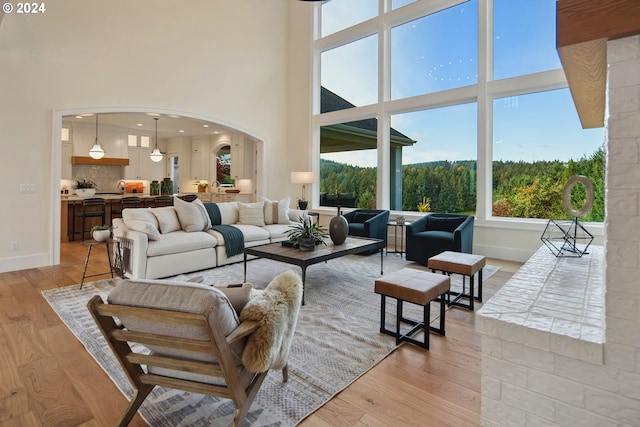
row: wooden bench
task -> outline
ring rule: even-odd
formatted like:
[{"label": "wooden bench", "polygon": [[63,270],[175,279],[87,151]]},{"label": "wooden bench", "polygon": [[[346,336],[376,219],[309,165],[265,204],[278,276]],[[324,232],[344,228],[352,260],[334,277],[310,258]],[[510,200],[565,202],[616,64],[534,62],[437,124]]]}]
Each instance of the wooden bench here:
[{"label": "wooden bench", "polygon": [[[446,251],[428,259],[427,265],[433,272],[440,271],[449,275],[454,273],[470,277],[469,293],[466,292],[466,284],[463,276],[463,284],[462,291],[458,292],[450,291],[450,295],[455,295],[454,299],[449,301],[449,304],[472,310],[474,310],[474,300],[482,302],[482,269],[485,265],[485,256],[450,251]],[[478,272],[478,292],[476,297],[474,294],[474,276]],[[468,304],[459,301],[462,297],[469,300]]]},{"label": "wooden bench", "polygon": [[[429,330],[445,336],[445,295],[450,289],[450,277],[410,268],[406,268],[399,271],[386,275],[375,281],[375,293],[381,294],[381,319],[380,332],[396,337],[396,345],[404,341],[429,349]],[[385,323],[386,314],[386,297],[395,298],[397,307],[396,324],[396,331],[388,330]],[[423,321],[404,318],[403,313],[403,302],[412,303],[423,307]],[[430,302],[435,300],[440,301],[440,316],[439,329],[430,325]],[[399,328],[401,322],[413,325],[413,329],[402,335]],[[423,343],[410,337],[420,330],[424,330],[424,339]]]}]

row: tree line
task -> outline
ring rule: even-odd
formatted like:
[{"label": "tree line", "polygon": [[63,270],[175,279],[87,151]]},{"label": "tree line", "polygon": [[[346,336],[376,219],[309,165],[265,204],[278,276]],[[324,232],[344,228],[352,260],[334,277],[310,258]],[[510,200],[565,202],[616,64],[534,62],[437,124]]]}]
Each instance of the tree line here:
[{"label": "tree line", "polygon": [[[594,201],[591,210],[580,220],[600,222],[604,221],[604,150],[602,146],[589,156],[566,162],[558,161],[537,161],[533,162],[493,161],[493,181],[492,212],[494,216],[506,217],[564,219],[570,218],[562,208],[562,194],[566,182],[572,175],[585,175],[594,185]],[[461,161],[448,161],[444,160],[404,165],[402,169],[402,184],[394,189],[402,192],[401,207],[392,205],[392,209],[407,211],[418,211],[418,205],[425,200],[431,212],[476,213],[476,178],[477,164],[475,160]],[[364,208],[376,208],[376,168],[355,166],[328,160],[320,160],[320,177],[321,205],[335,206],[336,205]],[[571,192],[571,205],[578,210],[584,203],[586,195],[584,186],[580,184],[574,186]]]}]

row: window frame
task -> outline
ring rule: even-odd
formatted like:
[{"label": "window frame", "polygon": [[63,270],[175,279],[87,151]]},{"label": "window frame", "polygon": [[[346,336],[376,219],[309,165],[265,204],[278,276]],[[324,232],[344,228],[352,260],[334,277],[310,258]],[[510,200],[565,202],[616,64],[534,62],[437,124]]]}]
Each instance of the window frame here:
[{"label": "window frame", "polygon": [[[312,46],[313,52],[312,79],[312,163],[319,171],[320,127],[373,117],[378,119],[377,209],[389,209],[390,203],[390,119],[392,115],[473,102],[477,103],[477,144],[476,217],[480,224],[498,224],[502,227],[522,230],[539,228],[547,219],[526,218],[492,217],[493,117],[493,104],[495,99],[552,90],[569,88],[562,68],[497,80],[493,80],[493,0],[478,0],[478,82],[473,85],[399,99],[392,100],[390,94],[390,36],[392,27],[408,23],[429,14],[465,3],[469,0],[419,0],[396,9],[391,8],[391,0],[378,0],[379,16],[320,38],[321,4],[315,4]],[[378,103],[320,114],[320,57],[323,52],[371,35],[378,35]],[[398,214],[416,214],[409,211],[392,211]],[[319,202],[316,193],[312,203]],[[598,228],[602,223],[589,223]]]}]

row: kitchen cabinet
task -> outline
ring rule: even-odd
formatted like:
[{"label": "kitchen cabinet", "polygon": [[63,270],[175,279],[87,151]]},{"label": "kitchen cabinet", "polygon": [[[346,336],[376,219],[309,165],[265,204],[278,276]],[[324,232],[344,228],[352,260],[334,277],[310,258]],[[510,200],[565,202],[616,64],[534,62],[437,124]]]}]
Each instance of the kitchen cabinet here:
[{"label": "kitchen cabinet", "polygon": [[237,136],[231,144],[230,150],[231,156],[230,174],[232,179],[236,180],[244,178],[253,178],[254,165],[254,153],[255,151],[253,142],[241,136]]},{"label": "kitchen cabinet", "polygon": [[73,146],[71,142],[63,142],[61,152],[61,161],[62,165],[61,170],[61,179],[65,179],[72,180],[72,166]]},{"label": "kitchen cabinet", "polygon": [[191,143],[192,147],[191,154],[191,170],[190,177],[194,180],[205,180],[209,179],[209,142],[207,137],[193,137]]},{"label": "kitchen cabinet", "polygon": [[161,180],[164,176],[165,162],[153,162],[150,158],[151,148],[141,147],[129,147],[129,166],[125,166],[124,179]]},{"label": "kitchen cabinet", "polygon": [[[99,127],[98,136],[99,141],[105,151],[105,157],[110,158],[127,158],[127,136],[125,130],[106,127]],[[72,130],[73,156],[88,156],[89,151],[95,143],[96,134],[95,133],[95,117],[93,125],[88,123],[74,124]]]}]

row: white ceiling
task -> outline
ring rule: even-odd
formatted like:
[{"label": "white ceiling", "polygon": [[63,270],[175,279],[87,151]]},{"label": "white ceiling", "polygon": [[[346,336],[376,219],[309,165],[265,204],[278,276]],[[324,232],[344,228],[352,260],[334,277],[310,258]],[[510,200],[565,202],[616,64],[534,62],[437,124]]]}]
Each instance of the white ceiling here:
[{"label": "white ceiling", "polygon": [[[230,129],[218,124],[197,119],[172,115],[156,115],[158,118],[158,138],[165,139],[180,136],[192,136],[213,135],[217,133],[232,131]],[[155,135],[155,123],[154,116],[144,113],[100,113],[98,119],[99,127],[108,126],[121,127],[136,131],[144,131],[153,136]],[[74,116],[64,116],[62,120],[77,123],[89,124],[95,127],[95,115],[91,115],[85,114],[84,117]]]}]

